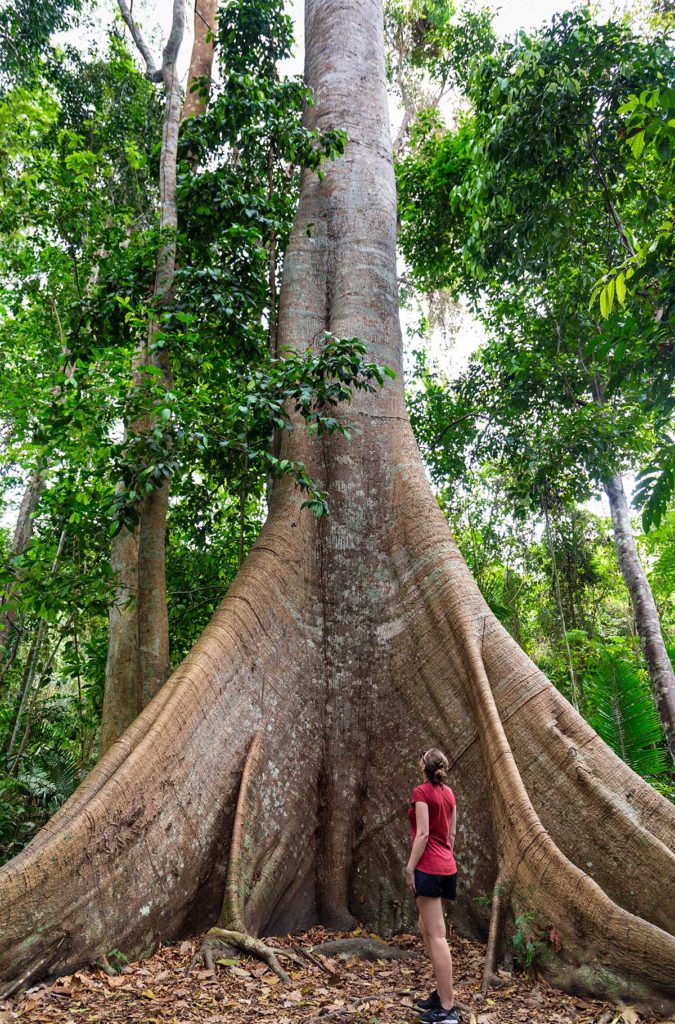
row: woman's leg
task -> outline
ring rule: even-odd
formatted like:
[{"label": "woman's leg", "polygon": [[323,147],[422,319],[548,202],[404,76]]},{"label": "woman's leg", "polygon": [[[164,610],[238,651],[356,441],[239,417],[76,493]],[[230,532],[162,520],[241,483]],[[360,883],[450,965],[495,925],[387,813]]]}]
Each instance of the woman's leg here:
[{"label": "woman's leg", "polygon": [[454,998],[452,972],[452,959],[446,936],[446,928],[441,897],[435,898],[418,896],[416,897],[425,944],[429,951],[436,979],[436,987],[442,1007],[449,1010],[454,1004]]},{"label": "woman's leg", "polygon": [[428,955],[431,960],[431,949],[421,913],[418,918],[418,924],[419,930],[421,935]]}]

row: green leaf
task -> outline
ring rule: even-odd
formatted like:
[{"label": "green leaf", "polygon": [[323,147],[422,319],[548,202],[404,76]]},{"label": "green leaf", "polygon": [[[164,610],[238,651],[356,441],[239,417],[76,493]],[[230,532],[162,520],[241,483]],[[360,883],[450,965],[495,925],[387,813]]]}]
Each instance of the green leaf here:
[{"label": "green leaf", "polygon": [[600,294],[600,308],[602,316],[606,319],[610,316],[614,300],[615,284],[614,280],[612,278],[602,290]]},{"label": "green leaf", "polygon": [[643,129],[630,136],[628,140],[634,158],[638,159],[644,150],[645,144],[645,130]]}]

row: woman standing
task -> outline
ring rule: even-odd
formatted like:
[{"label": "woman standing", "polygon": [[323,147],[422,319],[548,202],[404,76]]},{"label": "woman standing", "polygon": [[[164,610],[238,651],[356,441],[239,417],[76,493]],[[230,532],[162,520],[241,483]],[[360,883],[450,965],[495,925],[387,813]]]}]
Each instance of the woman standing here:
[{"label": "woman standing", "polygon": [[453,792],[445,783],[448,772],[448,760],[440,750],[432,748],[421,755],[420,765],[425,781],[413,790],[408,813],[413,843],[406,871],[407,882],[416,898],[419,914],[419,927],[435,973],[436,989],[427,999],[418,1001],[417,1006],[425,1011],[419,1019],[426,1024],[455,1024],[460,1020],[454,1002],[451,953],[447,941],[442,899],[456,899],[457,870],[453,854],[456,826],[456,804]]}]

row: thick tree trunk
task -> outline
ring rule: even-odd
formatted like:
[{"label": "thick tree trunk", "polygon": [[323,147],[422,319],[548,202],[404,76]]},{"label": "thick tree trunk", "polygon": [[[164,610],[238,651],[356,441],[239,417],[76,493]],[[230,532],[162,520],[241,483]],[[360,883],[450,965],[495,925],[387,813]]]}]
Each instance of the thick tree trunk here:
[{"label": "thick tree trunk", "polygon": [[658,613],[651,588],[639,558],[632,530],[630,515],[620,474],[612,474],[605,482],[605,490],[610,506],[618,562],[631,599],[637,632],[640,638],[652,686],[654,697],[671,757],[675,760],[675,674],[664,642]]},{"label": "thick tree trunk", "polygon": [[[226,885],[231,914],[252,933],[292,930],[319,920],[343,924],[355,916],[381,933],[412,926],[417,914],[402,872],[408,848],[406,807],[421,748],[438,744],[448,752],[460,813],[457,851],[462,877],[455,921],[464,932],[487,935],[489,917],[474,901],[500,885],[504,915],[531,911],[543,937],[555,927],[563,948],[547,948],[541,967],[551,979],[568,988],[647,1003],[663,1010],[675,1008],[675,909],[663,895],[673,883],[675,810],[611,752],[511,639],[483,601],[437,507],[406,416],[401,376],[376,396],[357,395],[343,414],[354,438],[309,439],[300,426],[284,443],[330,491],[333,514],[320,524],[300,508],[301,498],[286,480],[275,487],[267,524],[210,624],[186,660],[33,843],[0,872],[0,973],[9,988],[69,970],[112,947],[137,955],[187,927],[211,925],[219,915]],[[305,171],[296,225],[285,261],[279,324],[279,342],[301,348],[319,342],[325,330],[365,340],[373,359],[401,370],[401,344],[396,293],[394,184],[388,133],[380,0],[307,0],[307,74],[317,102],[306,114],[312,126],[346,128],[350,138],[344,158],[327,167],[324,181]]]}]

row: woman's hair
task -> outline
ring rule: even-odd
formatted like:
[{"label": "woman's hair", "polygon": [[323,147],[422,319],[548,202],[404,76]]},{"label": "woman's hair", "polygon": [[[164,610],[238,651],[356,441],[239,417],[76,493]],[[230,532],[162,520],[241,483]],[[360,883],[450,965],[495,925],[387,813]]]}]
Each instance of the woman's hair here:
[{"label": "woman's hair", "polygon": [[443,752],[435,748],[431,748],[425,752],[422,756],[424,764],[424,771],[428,780],[435,784],[443,784],[448,776],[449,764],[447,759]]}]

